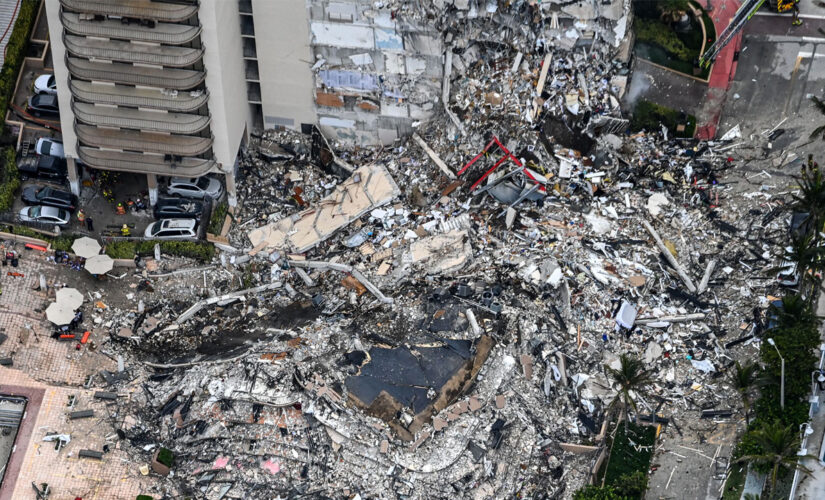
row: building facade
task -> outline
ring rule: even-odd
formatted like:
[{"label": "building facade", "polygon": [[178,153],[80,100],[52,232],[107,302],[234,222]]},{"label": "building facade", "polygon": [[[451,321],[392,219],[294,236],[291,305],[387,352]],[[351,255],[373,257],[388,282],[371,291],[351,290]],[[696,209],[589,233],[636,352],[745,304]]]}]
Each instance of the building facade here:
[{"label": "building facade", "polygon": [[214,0],[164,2],[140,0],[45,0],[61,116],[61,126],[72,191],[79,194],[78,162],[90,168],[146,174],[151,203],[157,200],[158,176],[199,177],[212,172],[225,176],[229,202],[234,205],[234,179],[239,149],[245,144],[251,119],[246,97],[238,2]]},{"label": "building facade", "polygon": [[78,163],[90,168],[145,174],[152,204],[157,198],[159,177],[197,177],[211,173],[225,175],[230,204],[234,204],[234,179],[238,155],[253,129],[283,127],[302,131],[315,124],[331,139],[364,146],[391,143],[410,132],[414,121],[428,118],[439,103],[444,48],[440,37],[424,26],[395,18],[391,11],[364,0],[45,0],[60,108],[62,130],[72,190],[79,193]]}]

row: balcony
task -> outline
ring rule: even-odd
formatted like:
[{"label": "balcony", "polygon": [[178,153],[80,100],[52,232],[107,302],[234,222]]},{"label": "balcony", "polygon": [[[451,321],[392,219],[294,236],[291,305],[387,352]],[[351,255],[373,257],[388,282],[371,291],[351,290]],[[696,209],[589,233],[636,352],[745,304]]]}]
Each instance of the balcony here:
[{"label": "balcony", "polygon": [[64,35],[64,43],[68,52],[74,56],[91,59],[102,59],[120,62],[147,64],[172,67],[182,67],[189,66],[199,61],[203,54],[203,48],[199,49],[184,47],[149,45],[143,45],[122,41],[87,38],[70,35]]},{"label": "balcony", "polygon": [[254,37],[255,35],[254,23],[252,17],[248,16],[241,16],[241,35],[247,37]]},{"label": "balcony", "polygon": [[76,119],[81,122],[91,125],[142,130],[142,131],[185,134],[196,134],[206,128],[210,122],[210,117],[202,115],[145,111],[128,108],[119,108],[107,107],[73,101],[72,106]]},{"label": "balcony", "polygon": [[208,91],[179,91],[172,92],[155,89],[140,88],[128,86],[117,86],[91,83],[85,81],[71,79],[69,85],[72,96],[78,101],[91,103],[145,108],[186,113],[194,112],[207,103],[208,97]]},{"label": "balcony", "polygon": [[253,59],[257,58],[256,44],[254,38],[243,38],[243,58],[249,58]]},{"label": "balcony", "polygon": [[126,64],[97,62],[67,57],[67,67],[72,76],[76,78],[96,81],[182,90],[188,90],[202,83],[207,75],[204,71],[152,68],[143,67]]},{"label": "balcony", "polygon": [[260,80],[258,64],[257,61],[251,60],[245,60],[245,72],[246,80],[251,81],[258,81]]},{"label": "balcony", "polygon": [[199,6],[191,4],[176,4],[155,2],[147,0],[60,0],[62,6],[66,9],[76,12],[99,15],[112,16],[118,16],[141,19],[148,19],[163,22],[180,23],[186,21],[196,14]]},{"label": "balcony", "polygon": [[251,0],[239,0],[239,10],[242,15],[253,15]]},{"label": "balcony", "polygon": [[63,11],[61,15],[62,24],[67,31],[75,35],[100,37],[174,45],[186,44],[198,37],[201,31],[201,27],[166,23],[158,23],[155,27],[151,28],[134,24],[124,24],[117,20],[89,21],[80,20],[80,15]]},{"label": "balcony", "polygon": [[75,130],[79,141],[86,145],[102,148],[160,154],[173,154],[183,156],[197,156],[208,152],[212,146],[213,142],[212,137],[185,136],[100,128],[76,123]]},{"label": "balcony", "polygon": [[138,153],[103,150],[82,146],[78,150],[78,157],[90,168],[141,173],[151,173],[165,176],[198,177],[204,175],[212,170],[216,164],[214,159],[205,160],[198,158],[184,158],[172,166],[162,155],[153,155]]}]

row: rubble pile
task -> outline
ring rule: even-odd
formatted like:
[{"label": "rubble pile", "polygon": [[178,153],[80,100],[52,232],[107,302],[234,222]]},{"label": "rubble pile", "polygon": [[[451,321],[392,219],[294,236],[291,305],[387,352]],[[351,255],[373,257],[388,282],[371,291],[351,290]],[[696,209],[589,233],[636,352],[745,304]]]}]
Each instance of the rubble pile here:
[{"label": "rubble pile", "polygon": [[[215,271],[186,273],[152,278],[156,292],[141,292],[147,309],[109,318],[113,331],[128,330],[116,347],[137,361],[130,376],[110,381],[110,389],[132,395],[118,404],[122,434],[138,457],[160,444],[174,451],[177,464],[158,492],[212,498],[330,497],[335,498],[568,498],[587,482],[603,451],[605,410],[615,395],[603,366],[617,367],[619,354],[632,353],[656,372],[652,398],[640,399],[640,414],[666,412],[673,421],[732,406],[735,393],[720,376],[761,329],[760,308],[775,281],[769,270],[785,226],[777,205],[762,192],[741,193],[741,185],[724,177],[736,160],[718,151],[722,144],[670,140],[667,130],[628,135],[618,104],[628,70],[614,57],[628,23],[628,2],[383,2],[398,15],[430,16],[453,47],[445,91],[449,104],[440,118],[419,124],[411,141],[384,149],[347,148],[293,132],[269,130],[256,135],[244,161],[234,224]],[[163,297],[171,289],[189,290],[189,299]],[[464,15],[442,15],[447,3]],[[566,25],[564,12],[583,21]]]}]

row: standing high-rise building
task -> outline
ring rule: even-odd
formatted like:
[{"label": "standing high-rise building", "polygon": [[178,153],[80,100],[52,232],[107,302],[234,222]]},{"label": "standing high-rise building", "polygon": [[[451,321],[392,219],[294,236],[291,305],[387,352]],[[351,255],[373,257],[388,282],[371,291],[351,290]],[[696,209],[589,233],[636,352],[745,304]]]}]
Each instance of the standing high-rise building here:
[{"label": "standing high-rise building", "polygon": [[392,11],[365,0],[45,0],[61,116],[62,131],[73,192],[79,192],[78,161],[90,168],[146,174],[151,202],[157,199],[158,176],[196,177],[215,172],[225,175],[230,204],[234,204],[234,177],[239,153],[253,129],[283,127],[305,131],[314,124],[332,139],[362,145],[388,144],[411,132],[414,121],[428,118],[436,108],[441,91],[444,46],[440,34],[414,20],[398,19]]}]

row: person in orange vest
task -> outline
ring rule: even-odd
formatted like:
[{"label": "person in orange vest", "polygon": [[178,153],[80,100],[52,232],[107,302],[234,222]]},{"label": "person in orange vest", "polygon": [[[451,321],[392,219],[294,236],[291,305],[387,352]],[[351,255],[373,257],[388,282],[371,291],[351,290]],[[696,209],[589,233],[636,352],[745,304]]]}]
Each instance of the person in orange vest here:
[{"label": "person in orange vest", "polygon": [[78,221],[82,223],[86,220],[86,216],[84,211],[81,208],[77,213],[77,217]]},{"label": "person in orange vest", "polygon": [[116,210],[116,213],[119,215],[125,215],[126,211],[125,212],[125,208],[122,203],[118,203]]}]

